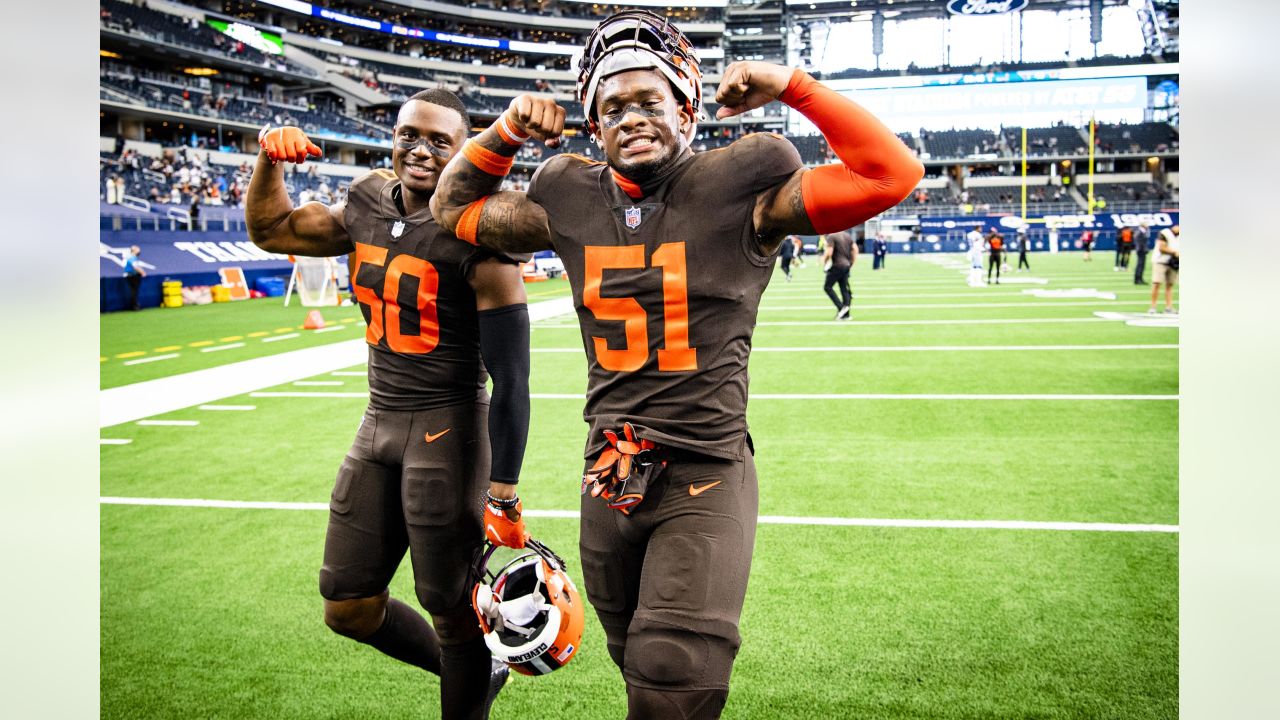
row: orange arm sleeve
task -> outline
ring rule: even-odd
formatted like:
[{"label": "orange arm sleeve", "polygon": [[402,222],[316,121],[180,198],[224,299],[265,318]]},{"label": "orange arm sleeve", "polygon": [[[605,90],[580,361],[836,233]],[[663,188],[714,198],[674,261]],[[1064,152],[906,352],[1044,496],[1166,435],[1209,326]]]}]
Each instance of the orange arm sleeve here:
[{"label": "orange arm sleeve", "polygon": [[910,194],[924,174],[923,165],[895,134],[864,108],[823,85],[797,68],[786,89],[778,99],[798,111],[815,124],[841,162],[816,168],[802,175],[802,196],[806,212],[815,230],[824,233],[848,229],[897,204]]}]

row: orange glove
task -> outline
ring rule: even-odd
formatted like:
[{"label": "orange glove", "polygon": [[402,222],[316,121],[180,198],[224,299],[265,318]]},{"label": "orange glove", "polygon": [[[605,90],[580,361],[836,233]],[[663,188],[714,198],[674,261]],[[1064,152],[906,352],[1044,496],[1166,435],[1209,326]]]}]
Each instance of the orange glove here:
[{"label": "orange glove", "polygon": [[530,537],[521,516],[522,512],[522,502],[517,500],[516,504],[513,508],[505,509],[501,508],[490,499],[485,502],[485,531],[486,539],[493,544],[518,549],[524,548],[526,542]]},{"label": "orange glove", "polygon": [[291,126],[272,128],[268,123],[259,133],[259,141],[260,145],[274,164],[282,160],[300,164],[304,163],[308,156],[323,157],[323,151],[309,139],[301,129]]}]

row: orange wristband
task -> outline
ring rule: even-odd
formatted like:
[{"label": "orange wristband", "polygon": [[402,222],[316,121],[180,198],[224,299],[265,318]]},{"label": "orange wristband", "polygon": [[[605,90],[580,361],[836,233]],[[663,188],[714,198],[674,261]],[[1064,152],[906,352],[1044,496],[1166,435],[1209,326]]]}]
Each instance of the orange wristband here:
[{"label": "orange wristband", "polygon": [[485,196],[467,205],[459,220],[455,233],[456,237],[473,245],[477,244],[477,238],[478,226],[483,207],[489,196]]},{"label": "orange wristband", "polygon": [[519,146],[529,139],[529,135],[520,133],[511,122],[507,121],[507,114],[505,113],[499,116],[493,127],[503,141],[507,144],[513,146]]},{"label": "orange wristband", "polygon": [[478,169],[487,174],[501,177],[509,173],[514,163],[514,157],[505,157],[480,145],[473,140],[468,140],[463,147],[463,155]]}]

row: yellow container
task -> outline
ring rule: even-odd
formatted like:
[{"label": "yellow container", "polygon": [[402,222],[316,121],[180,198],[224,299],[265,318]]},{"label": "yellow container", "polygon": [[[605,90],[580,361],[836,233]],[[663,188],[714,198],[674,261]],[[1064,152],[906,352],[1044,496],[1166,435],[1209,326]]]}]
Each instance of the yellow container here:
[{"label": "yellow container", "polygon": [[230,288],[222,285],[213,285],[211,288],[211,295],[213,303],[230,302]]},{"label": "yellow container", "polygon": [[183,300],[180,294],[176,295],[170,295],[166,294],[162,298],[161,306],[168,308],[178,308],[183,306]]}]

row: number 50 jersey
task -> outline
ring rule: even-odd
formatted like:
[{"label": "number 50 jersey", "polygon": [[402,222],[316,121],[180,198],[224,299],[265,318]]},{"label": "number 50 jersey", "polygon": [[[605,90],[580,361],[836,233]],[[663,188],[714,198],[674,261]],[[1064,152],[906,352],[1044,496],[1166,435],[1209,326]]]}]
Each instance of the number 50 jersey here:
[{"label": "number 50 jersey", "polygon": [[619,187],[607,165],[571,155],[556,156],[543,164],[533,178],[528,196],[547,211],[553,243],[570,281],[589,366],[588,388],[584,416],[591,427],[585,454],[592,458],[606,442],[601,432],[631,421],[642,438],[726,459],[741,459],[746,431],[747,365],[760,297],[773,271],[775,257],[759,252],[752,216],[759,193],[780,184],[802,166],[795,148],[779,135],[750,135],[722,149],[690,154],[657,186],[635,201]]},{"label": "number 50 jersey", "polygon": [[459,241],[436,223],[428,208],[405,217],[399,210],[400,182],[392,172],[376,169],[351,184],[343,219],[355,249],[350,258],[352,288],[367,324],[366,337],[369,347],[368,374],[371,407],[390,410],[424,410],[474,401],[484,387],[486,375],[481,362],[474,292],[467,281],[472,264],[491,256],[489,252]]}]

